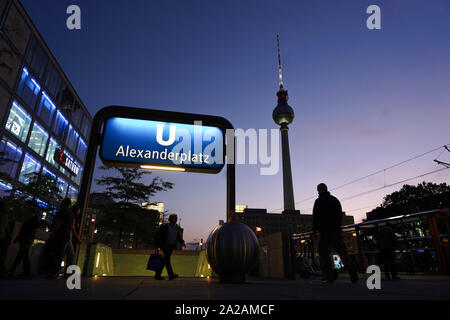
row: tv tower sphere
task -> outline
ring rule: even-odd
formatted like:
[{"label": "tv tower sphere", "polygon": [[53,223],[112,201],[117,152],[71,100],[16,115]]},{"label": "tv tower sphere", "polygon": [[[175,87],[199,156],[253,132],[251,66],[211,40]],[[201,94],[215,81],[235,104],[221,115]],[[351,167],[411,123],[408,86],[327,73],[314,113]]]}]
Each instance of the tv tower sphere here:
[{"label": "tv tower sphere", "polygon": [[282,73],[281,58],[279,42],[279,34],[277,34],[278,63],[279,77],[279,91],[277,92],[278,100],[278,104],[274,110],[272,115],[274,122],[283,127],[289,125],[293,120],[295,115],[293,110],[287,103],[288,96],[288,92],[283,87],[283,80]]},{"label": "tv tower sphere", "polygon": [[278,103],[273,112],[272,116],[274,121],[279,125],[286,125],[291,124],[295,116],[294,111],[287,103],[287,98],[288,92],[281,87],[277,94],[278,98]]}]

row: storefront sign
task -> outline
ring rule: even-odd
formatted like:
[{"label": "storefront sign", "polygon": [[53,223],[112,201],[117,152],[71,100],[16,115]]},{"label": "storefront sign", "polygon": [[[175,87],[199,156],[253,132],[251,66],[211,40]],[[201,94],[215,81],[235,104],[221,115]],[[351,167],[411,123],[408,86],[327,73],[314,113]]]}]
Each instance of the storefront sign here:
[{"label": "storefront sign", "polygon": [[71,174],[71,175],[76,176],[78,175],[80,167],[74,163],[74,161],[68,157],[65,153],[63,149],[59,148],[56,148],[54,155],[54,160]]}]

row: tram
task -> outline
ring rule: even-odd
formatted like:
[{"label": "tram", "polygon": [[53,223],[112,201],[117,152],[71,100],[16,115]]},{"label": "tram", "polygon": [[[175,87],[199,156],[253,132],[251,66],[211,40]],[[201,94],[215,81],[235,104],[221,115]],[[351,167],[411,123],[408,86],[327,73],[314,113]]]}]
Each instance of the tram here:
[{"label": "tram", "polygon": [[[398,246],[396,250],[396,263],[397,271],[409,274],[450,274],[450,245],[449,240],[450,208],[440,209],[414,213],[377,220],[365,221],[361,223],[342,226],[344,241],[350,256],[358,266],[359,272],[364,273],[368,266],[374,264],[381,265],[379,258],[379,251],[374,240],[379,228],[390,222],[397,238]],[[313,241],[312,232],[307,232],[293,235],[294,246],[297,259],[313,273],[320,269],[318,255],[318,241]],[[338,255],[332,255],[334,269],[338,270],[344,267]]]}]

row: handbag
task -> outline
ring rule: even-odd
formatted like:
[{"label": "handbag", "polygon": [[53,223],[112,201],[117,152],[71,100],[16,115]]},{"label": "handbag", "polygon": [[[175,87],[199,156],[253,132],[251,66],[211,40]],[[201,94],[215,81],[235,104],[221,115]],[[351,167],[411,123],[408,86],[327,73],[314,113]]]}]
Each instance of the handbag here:
[{"label": "handbag", "polygon": [[163,258],[161,254],[160,255],[157,248],[155,252],[156,253],[151,254],[148,260],[147,267],[146,269],[148,270],[152,270],[158,273],[160,273],[164,267],[164,265]]}]

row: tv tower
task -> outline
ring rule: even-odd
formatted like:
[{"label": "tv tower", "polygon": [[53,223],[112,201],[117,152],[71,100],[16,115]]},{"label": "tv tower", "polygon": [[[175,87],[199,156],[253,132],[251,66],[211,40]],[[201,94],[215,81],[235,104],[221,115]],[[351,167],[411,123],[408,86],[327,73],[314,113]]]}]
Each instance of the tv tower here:
[{"label": "tv tower", "polygon": [[293,120],[295,116],[292,108],[287,104],[288,96],[288,91],[284,89],[283,85],[281,61],[279,39],[279,35],[277,32],[278,65],[279,79],[279,90],[277,93],[278,103],[272,114],[273,120],[280,126],[282,145],[282,158],[283,180],[284,208],[283,214],[297,214],[300,212],[295,210],[295,206],[293,190],[292,174],[290,156],[288,134],[289,129],[288,126]]}]

